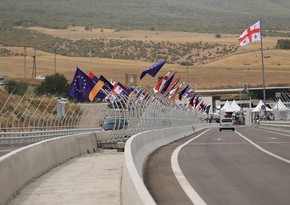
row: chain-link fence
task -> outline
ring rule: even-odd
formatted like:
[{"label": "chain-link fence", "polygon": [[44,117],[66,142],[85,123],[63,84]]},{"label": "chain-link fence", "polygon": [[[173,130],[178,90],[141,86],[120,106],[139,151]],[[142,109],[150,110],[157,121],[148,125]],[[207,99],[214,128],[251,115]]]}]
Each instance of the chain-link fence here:
[{"label": "chain-link fence", "polygon": [[175,104],[174,101],[159,94],[156,94],[141,87],[135,87],[129,96],[121,95],[111,101],[86,103],[82,103],[61,98],[57,98],[52,96],[40,96],[26,94],[20,97],[12,95],[6,96],[6,100],[0,111],[0,123],[2,132],[26,132],[69,129],[73,129],[96,128],[101,127],[103,131],[108,132],[110,136],[129,136],[147,130],[191,124],[202,114],[197,109],[193,109],[181,106]]}]

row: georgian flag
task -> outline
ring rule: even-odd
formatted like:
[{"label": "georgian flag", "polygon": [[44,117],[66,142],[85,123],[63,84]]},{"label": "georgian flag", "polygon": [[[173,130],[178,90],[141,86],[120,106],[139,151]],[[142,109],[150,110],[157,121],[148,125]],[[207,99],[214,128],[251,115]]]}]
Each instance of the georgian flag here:
[{"label": "georgian flag", "polygon": [[243,32],[239,38],[240,46],[244,46],[252,42],[256,41],[260,41],[261,39],[260,22],[260,20],[253,25],[248,28]]}]

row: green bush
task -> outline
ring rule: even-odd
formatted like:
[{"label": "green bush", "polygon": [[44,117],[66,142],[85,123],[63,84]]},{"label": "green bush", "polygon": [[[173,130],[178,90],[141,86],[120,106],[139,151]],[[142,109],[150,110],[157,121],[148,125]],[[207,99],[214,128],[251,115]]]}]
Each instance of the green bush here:
[{"label": "green bush", "polygon": [[68,92],[68,88],[69,86],[68,81],[64,75],[59,73],[56,73],[56,74],[48,76],[42,81],[40,85],[35,88],[35,92],[39,95],[49,94],[59,96],[66,96]]},{"label": "green bush", "polygon": [[26,92],[28,88],[28,83],[22,81],[18,82],[17,82],[14,80],[9,80],[6,82],[5,89],[8,93],[12,93],[13,91],[13,94],[20,95],[24,95]]},{"label": "green bush", "polygon": [[276,47],[280,49],[290,49],[290,40],[286,39],[279,39],[277,42],[277,43]]}]

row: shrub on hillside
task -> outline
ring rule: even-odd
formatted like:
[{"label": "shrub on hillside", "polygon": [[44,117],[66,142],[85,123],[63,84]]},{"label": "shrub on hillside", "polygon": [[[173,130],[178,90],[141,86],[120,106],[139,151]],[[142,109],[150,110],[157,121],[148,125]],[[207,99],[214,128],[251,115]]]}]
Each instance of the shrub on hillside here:
[{"label": "shrub on hillside", "polygon": [[281,39],[277,41],[277,43],[276,47],[280,49],[290,49],[290,40],[286,39]]},{"label": "shrub on hillside", "polygon": [[18,95],[24,95],[26,92],[28,88],[28,83],[22,81],[18,82],[17,82],[14,80],[9,80],[6,82],[5,89],[8,93],[12,93]]},{"label": "shrub on hillside", "polygon": [[69,86],[68,81],[64,75],[59,73],[56,73],[56,74],[48,76],[46,76],[45,80],[42,81],[40,85],[36,87],[35,92],[39,95],[49,94],[59,96],[66,96],[68,92],[68,88]]}]

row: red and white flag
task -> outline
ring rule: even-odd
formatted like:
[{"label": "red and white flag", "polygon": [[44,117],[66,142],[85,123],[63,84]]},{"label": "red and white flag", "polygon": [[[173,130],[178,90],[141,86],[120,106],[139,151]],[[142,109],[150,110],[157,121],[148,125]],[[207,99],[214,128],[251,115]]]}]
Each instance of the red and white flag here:
[{"label": "red and white flag", "polygon": [[163,79],[159,81],[157,85],[153,88],[154,93],[156,93],[162,89],[165,83],[168,79],[171,73],[171,71],[169,71],[163,78]]},{"label": "red and white flag", "polygon": [[112,90],[108,95],[106,98],[107,99],[111,102],[113,102],[122,92],[123,90],[116,82]]},{"label": "red and white flag", "polygon": [[260,20],[253,25],[248,28],[243,32],[239,38],[240,46],[244,46],[252,42],[256,41],[260,41],[261,39],[260,22]]},{"label": "red and white flag", "polygon": [[120,95],[123,90],[117,83],[115,83],[113,88],[112,90],[118,97]]}]

